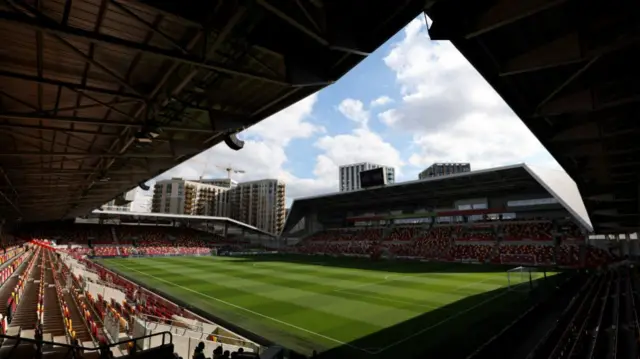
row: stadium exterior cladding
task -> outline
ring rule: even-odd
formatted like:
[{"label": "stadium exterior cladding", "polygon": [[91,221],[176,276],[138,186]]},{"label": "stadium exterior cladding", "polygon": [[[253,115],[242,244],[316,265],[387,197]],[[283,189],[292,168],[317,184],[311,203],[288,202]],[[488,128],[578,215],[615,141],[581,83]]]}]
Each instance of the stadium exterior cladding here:
[{"label": "stadium exterior cladding", "polygon": [[238,132],[335,82],[419,14],[424,6],[424,0],[389,0],[299,1],[234,0],[206,1],[41,0],[4,2],[0,14],[0,117],[0,216],[10,221],[21,219],[25,222],[57,220],[83,215],[127,191],[221,142],[227,142]]},{"label": "stadium exterior cladding", "polygon": [[441,217],[453,215],[472,215],[480,213],[508,213],[527,217],[570,218],[587,233],[593,230],[575,183],[562,171],[535,169],[524,164],[518,164],[509,166],[475,171],[402,183],[366,190],[297,199],[293,203],[283,231],[283,237],[302,237],[326,228],[347,227],[357,222],[379,223],[383,220],[393,220],[397,222],[434,216]]}]

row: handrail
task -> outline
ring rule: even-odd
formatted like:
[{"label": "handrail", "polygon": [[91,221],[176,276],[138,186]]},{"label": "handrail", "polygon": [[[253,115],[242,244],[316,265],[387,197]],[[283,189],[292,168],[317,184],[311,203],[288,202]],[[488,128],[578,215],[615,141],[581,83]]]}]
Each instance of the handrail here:
[{"label": "handrail", "polygon": [[[51,270],[52,271],[52,275],[54,283],[56,296],[59,296],[58,287],[60,285],[57,277],[57,273],[55,271],[53,267],[54,266],[51,254],[49,251],[49,258],[51,265],[50,271]],[[64,312],[63,308],[62,303],[59,297],[57,297],[56,300],[58,304],[58,306],[62,315],[62,319],[63,325],[65,320],[64,316]],[[71,337],[66,326],[65,327],[65,338],[66,336],[68,341]]]},{"label": "handrail", "polygon": [[[162,318],[155,316],[142,313],[138,314],[138,318],[149,324],[156,324],[156,329],[158,325],[165,325],[170,326],[171,330],[175,328],[176,330],[176,335],[178,330],[184,330],[184,334],[180,336],[188,336],[194,338],[194,336],[189,336],[186,332],[188,331],[204,335],[205,336],[211,336],[220,339],[227,339],[236,341],[241,342],[248,342],[253,345],[257,344],[251,341],[241,337],[234,337],[204,332],[204,328],[200,327],[195,327],[188,323],[181,321],[173,319],[169,319],[169,321],[175,322],[188,325],[188,327],[180,327],[173,324],[165,324],[158,321],[154,321],[146,320],[147,318],[163,320],[167,320],[166,318]],[[215,324],[205,323],[218,327],[222,326]]]},{"label": "handrail", "polygon": [[[96,321],[98,321],[101,325],[101,329],[104,333],[104,322],[101,316],[97,312],[95,308],[95,304],[87,298],[87,294],[83,286],[78,283],[73,274],[67,265],[64,261],[60,260],[58,264],[62,265],[63,270],[62,277],[66,285],[68,280],[64,278],[64,274],[65,270],[66,270],[71,278],[71,284],[72,291],[75,286],[80,289],[84,298],[84,300]],[[83,319],[84,324],[87,329],[94,343],[98,340],[94,335],[90,327],[84,318]],[[76,309],[79,311],[80,306],[76,297],[73,293],[71,296],[74,301],[76,305]]]},{"label": "handrail", "polygon": [[[162,344],[160,345],[172,344],[172,333],[168,331],[164,331],[143,336],[124,340],[118,342],[95,347],[85,347],[81,345],[75,345],[50,341],[38,340],[31,338],[26,338],[18,336],[12,336],[0,333],[0,338],[5,339],[13,339],[17,341],[13,348],[18,346],[20,342],[24,341],[25,342],[41,345],[45,344],[72,349],[87,351],[94,351],[106,349],[138,341],[157,336],[162,336]],[[168,342],[164,340],[166,335],[170,336]]]}]

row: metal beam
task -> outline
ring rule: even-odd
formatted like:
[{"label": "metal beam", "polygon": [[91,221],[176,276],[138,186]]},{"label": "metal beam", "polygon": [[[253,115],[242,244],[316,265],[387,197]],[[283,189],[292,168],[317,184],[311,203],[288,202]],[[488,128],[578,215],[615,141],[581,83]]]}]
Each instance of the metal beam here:
[{"label": "metal beam", "polygon": [[58,80],[45,78],[6,71],[4,70],[0,70],[0,77],[13,78],[31,82],[65,87],[75,91],[86,92],[91,92],[119,97],[125,99],[143,101],[147,100],[144,97],[133,94],[121,93],[117,91],[93,86],[83,86],[81,85]]},{"label": "metal beam", "polygon": [[[358,46],[344,46],[333,43],[312,29],[304,25],[277,7],[265,0],[257,0],[257,3],[265,9],[304,34],[311,39],[323,46],[331,50],[339,51],[348,54],[353,54],[366,57],[370,54],[368,51],[364,51],[356,48]],[[311,20],[310,22],[317,28],[317,24],[313,21],[303,7],[301,6],[303,12],[307,18]],[[338,26],[340,24],[332,23],[333,26]]]},{"label": "metal beam", "polygon": [[7,173],[3,167],[0,167],[0,171],[2,174],[6,182],[12,190],[15,196],[15,198],[19,198],[19,194],[15,188],[12,182]]},{"label": "metal beam", "polygon": [[[59,169],[52,168],[52,169],[36,167],[30,167],[21,166],[17,167],[6,168],[6,172],[16,176],[36,176],[59,175],[84,175],[92,173],[92,170]],[[147,175],[150,173],[144,170],[126,169],[116,170],[109,171],[109,175],[127,174],[128,175]]]},{"label": "metal beam", "polygon": [[0,194],[9,205],[14,208],[17,213],[21,216],[22,216],[22,213],[20,209],[3,191],[0,191]]},{"label": "metal beam", "polygon": [[116,133],[105,133],[96,131],[78,130],[79,129],[62,128],[46,126],[30,125],[17,124],[5,123],[0,123],[0,128],[10,129],[14,128],[21,129],[35,130],[40,131],[57,132],[61,132],[67,134],[80,134],[96,136],[105,137],[113,137],[119,135]]},{"label": "metal beam", "polygon": [[531,50],[510,60],[504,65],[500,76],[508,76],[547,69],[555,67],[583,62],[628,47],[640,42],[640,35],[621,37],[604,46],[592,47],[585,43],[578,32],[574,32]]},{"label": "metal beam", "polygon": [[612,109],[616,107],[637,102],[640,102],[640,88],[635,88],[633,83],[634,79],[630,78],[628,83],[609,84],[608,86],[599,86],[567,94],[563,96],[550,101],[539,107],[536,116],[553,116],[562,114],[598,111],[606,109]]},{"label": "metal beam", "polygon": [[517,1],[507,0],[500,0],[493,6],[479,17],[471,28],[467,30],[465,38],[470,39],[505,26],[559,5],[569,0],[521,0]]},{"label": "metal beam", "polygon": [[[240,22],[244,16],[246,11],[246,7],[240,7],[229,20],[217,37],[213,45],[207,49],[207,53],[205,55],[205,59],[215,53],[231,34],[233,30]],[[175,97],[179,95],[187,84],[196,76],[199,70],[198,68],[194,68],[185,76],[181,82],[174,87],[171,91],[167,91],[171,97]],[[180,62],[174,61],[171,67],[167,70],[162,78],[151,93],[151,98],[154,99],[166,82],[180,66]],[[127,132],[127,127],[121,133],[121,137],[116,139],[109,148],[109,152],[113,152],[122,137],[124,142],[118,153],[125,153],[135,140],[132,136],[127,140],[124,139]],[[93,171],[98,171],[105,162],[104,171],[108,171],[115,162],[115,158],[109,159],[107,163],[103,157],[95,167]],[[205,32],[199,31],[189,42],[186,47],[188,51],[193,48]],[[136,118],[142,114],[143,107],[142,106],[134,116]],[[163,103],[163,107],[167,105],[168,99]],[[88,177],[89,180],[95,173]]]},{"label": "metal beam", "polygon": [[53,22],[30,18],[24,15],[5,11],[0,11],[0,21],[14,24],[24,28],[30,28],[36,30],[41,30],[49,34],[57,35],[91,42],[92,43],[116,47],[132,51],[139,51],[148,55],[212,71],[222,72],[231,75],[248,78],[284,86],[290,86],[292,85],[282,79],[276,78],[242,69],[230,67],[191,55],[180,54],[161,48],[147,45],[99,33],[84,30],[79,28],[61,25]]},{"label": "metal beam", "polygon": [[[125,100],[123,101],[110,101],[103,104],[98,103],[94,104],[83,105],[77,106],[62,107],[57,109],[57,110],[58,112],[69,111],[74,111],[87,109],[91,109],[100,107],[104,107],[104,105],[113,106],[127,105],[134,104],[141,101],[129,100]],[[56,111],[56,109],[52,109],[48,110],[43,111],[45,112],[52,112]]]},{"label": "metal beam", "polygon": [[189,52],[178,43],[175,39],[161,31],[158,26],[148,22],[144,19],[139,16],[134,12],[127,7],[114,0],[109,0],[110,4],[111,4],[120,10],[124,12],[132,18],[136,20],[140,23],[144,25],[154,33],[162,37],[178,50],[179,50],[184,54],[189,54]]},{"label": "metal beam", "polygon": [[129,158],[174,158],[174,154],[150,153],[124,153],[120,154],[106,153],[94,153],[72,152],[40,152],[18,151],[11,152],[0,152],[0,157],[72,157],[80,157],[95,158],[106,157]]},{"label": "metal beam", "polygon": [[[112,127],[139,127],[143,125],[143,123],[139,123],[123,121],[113,121],[88,118],[83,118],[64,116],[49,116],[33,114],[17,113],[0,113],[0,119],[15,120],[39,121],[43,120],[81,124],[88,125],[94,125]],[[198,128],[179,127],[165,126],[160,126],[164,131],[180,132],[212,133],[212,129]],[[60,131],[73,131],[69,129],[62,129],[61,127]]]}]

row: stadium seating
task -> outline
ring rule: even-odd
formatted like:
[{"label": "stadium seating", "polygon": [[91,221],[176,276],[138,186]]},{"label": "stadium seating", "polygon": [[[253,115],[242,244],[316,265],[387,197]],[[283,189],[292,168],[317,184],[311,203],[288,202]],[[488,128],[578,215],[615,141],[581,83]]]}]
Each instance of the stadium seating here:
[{"label": "stadium seating", "polygon": [[[168,323],[168,328],[180,327],[187,329],[200,319],[169,301],[80,256],[74,250],[62,255],[75,263],[74,269],[86,274],[85,278],[71,272],[71,267],[60,256],[46,246],[34,245],[30,251],[25,251],[22,246],[8,247],[5,254],[0,257],[0,334],[7,337],[0,337],[0,358],[71,358],[71,352],[75,352],[74,358],[97,359],[106,351],[125,358],[127,349],[114,344],[100,344],[106,340],[104,322],[112,319],[117,322],[120,333],[119,339],[127,340],[132,333],[133,319],[144,315],[145,322],[152,320],[159,324]],[[120,302],[112,298],[92,294],[84,289],[84,283],[93,282],[96,277],[101,285],[108,285],[124,292],[127,298]],[[243,347],[247,353],[255,350],[254,344],[245,342],[239,337],[232,337],[232,332],[224,331],[225,335],[215,335],[218,341],[215,345],[234,352]],[[158,346],[137,354],[135,358],[170,358],[174,345],[163,346],[160,340],[152,340]],[[185,253],[191,253],[200,249],[203,243],[192,238],[185,238],[186,247],[179,249]],[[202,323],[193,329],[194,338],[186,338],[187,342],[197,342],[202,334]],[[179,348],[185,358],[190,346]],[[164,355],[158,356],[166,346],[170,351]],[[156,353],[150,357],[144,355],[151,352]],[[174,333],[174,339],[179,340],[180,336]],[[82,258],[79,262],[72,257]]]},{"label": "stadium seating", "polygon": [[[305,254],[317,254],[371,256],[374,252],[384,256],[403,257],[421,259],[530,265],[558,265],[566,267],[588,266],[595,267],[610,263],[614,258],[605,250],[585,245],[584,255],[580,255],[580,247],[575,241],[584,238],[577,226],[571,223],[562,224],[561,230],[555,231],[551,221],[540,219],[523,221],[483,221],[465,225],[442,224],[431,227],[427,225],[402,225],[387,227],[330,229],[318,232],[308,237],[289,251]],[[558,247],[554,243],[554,237],[562,243]]]}]

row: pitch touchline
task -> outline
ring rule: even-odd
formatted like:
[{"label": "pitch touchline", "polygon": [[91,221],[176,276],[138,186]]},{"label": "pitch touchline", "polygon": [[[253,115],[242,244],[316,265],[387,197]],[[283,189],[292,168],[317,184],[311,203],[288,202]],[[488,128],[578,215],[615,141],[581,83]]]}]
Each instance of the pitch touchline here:
[{"label": "pitch touchline", "polygon": [[193,293],[213,300],[240,310],[242,310],[255,315],[281,324],[328,340],[338,344],[344,345],[364,352],[368,354],[376,354],[381,351],[373,352],[341,341],[312,331],[280,320],[254,311],[237,305],[212,296],[196,291],[192,289],[155,276],[127,266],[119,263],[113,263],[119,266],[121,266],[144,275],[180,288]]}]

